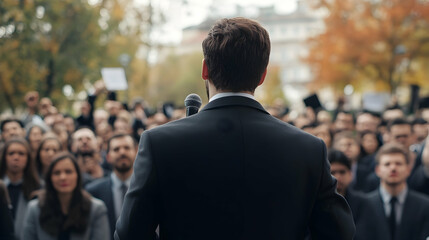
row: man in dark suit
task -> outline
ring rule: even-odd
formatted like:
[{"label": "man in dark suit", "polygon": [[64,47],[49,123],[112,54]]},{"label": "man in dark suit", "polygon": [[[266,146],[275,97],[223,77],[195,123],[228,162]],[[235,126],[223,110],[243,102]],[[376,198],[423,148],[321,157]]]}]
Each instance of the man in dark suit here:
[{"label": "man in dark suit", "polygon": [[365,187],[365,181],[369,175],[373,172],[374,167],[369,158],[361,158],[361,151],[359,142],[357,138],[353,132],[347,131],[343,131],[335,135],[334,141],[333,148],[342,152],[348,157],[351,162],[352,170],[353,180],[350,184],[350,188],[357,191],[362,191]]},{"label": "man in dark suit", "polygon": [[363,193],[357,192],[353,190],[349,187],[352,181],[353,176],[352,176],[350,160],[341,151],[335,150],[331,150],[328,154],[328,159],[331,165],[331,174],[336,178],[337,182],[337,192],[343,196],[348,202],[352,212],[355,223],[356,225],[358,218],[359,214],[361,211],[361,205],[365,198]]},{"label": "man in dark suit", "polygon": [[137,152],[137,144],[132,136],[125,134],[117,134],[109,138],[107,152],[107,159],[110,164],[112,164],[113,168],[111,175],[97,180],[87,185],[86,189],[96,198],[101,199],[107,207],[112,240],[115,227],[116,221],[120,215],[124,196],[129,187],[133,169],[133,165]]},{"label": "man in dark suit", "polygon": [[409,189],[407,185],[407,179],[411,172],[411,168],[408,153],[400,144],[391,143],[383,146],[377,154],[376,159],[377,164],[376,169],[376,173],[380,179],[380,188],[369,194],[368,196],[372,206],[376,210],[369,214],[365,214],[364,218],[369,222],[371,227],[365,230],[365,239],[388,240],[410,240],[408,239],[424,240],[429,237],[429,197]]},{"label": "man in dark suit", "polygon": [[144,132],[141,137],[130,188],[126,195],[122,213],[116,225],[115,239],[147,239],[153,236],[158,225],[160,230],[160,239],[213,240],[299,239],[303,239],[308,228],[314,239],[352,239],[354,232],[353,220],[346,200],[335,192],[336,180],[330,175],[324,142],[269,115],[253,96],[255,88],[262,83],[265,77],[270,51],[270,41],[267,31],[256,22],[245,18],[232,18],[218,21],[203,42],[204,57],[202,75],[207,87],[210,101],[200,113]]}]

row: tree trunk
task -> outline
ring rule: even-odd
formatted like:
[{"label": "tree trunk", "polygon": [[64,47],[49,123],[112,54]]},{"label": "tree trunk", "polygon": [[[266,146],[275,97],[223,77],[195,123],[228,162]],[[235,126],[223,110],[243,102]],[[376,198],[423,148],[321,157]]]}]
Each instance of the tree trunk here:
[{"label": "tree trunk", "polygon": [[55,75],[54,68],[54,62],[52,58],[49,61],[48,65],[49,73],[46,78],[46,85],[45,96],[47,97],[51,96],[52,92],[54,88],[54,73]]},{"label": "tree trunk", "polygon": [[[4,95],[4,97],[10,108],[13,114],[14,112],[15,114],[15,106],[13,102],[11,94],[10,94],[5,90],[7,89],[3,89]],[[0,78],[1,85],[3,86],[7,85],[3,82],[3,78]]]}]

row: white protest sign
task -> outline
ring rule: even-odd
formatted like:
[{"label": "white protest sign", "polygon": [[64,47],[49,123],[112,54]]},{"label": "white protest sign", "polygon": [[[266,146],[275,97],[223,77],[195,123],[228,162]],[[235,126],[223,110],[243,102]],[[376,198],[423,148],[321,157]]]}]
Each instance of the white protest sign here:
[{"label": "white protest sign", "polygon": [[125,72],[123,68],[102,68],[101,71],[102,77],[104,81],[107,91],[125,90],[128,88],[127,83]]},{"label": "white protest sign", "polygon": [[363,96],[363,109],[375,112],[383,112],[386,108],[388,105],[390,100],[390,96],[389,93],[365,93]]}]

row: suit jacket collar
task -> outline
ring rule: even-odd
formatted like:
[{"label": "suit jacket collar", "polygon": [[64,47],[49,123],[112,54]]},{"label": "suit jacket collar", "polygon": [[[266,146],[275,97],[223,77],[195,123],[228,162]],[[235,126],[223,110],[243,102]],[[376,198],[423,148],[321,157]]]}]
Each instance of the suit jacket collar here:
[{"label": "suit jacket collar", "polygon": [[[396,232],[395,239],[407,239],[406,232],[407,234],[407,229],[409,226],[408,224],[410,221],[411,223],[415,213],[409,210],[413,208],[414,203],[410,200],[409,195],[410,194],[409,189],[406,194],[405,201],[402,211],[402,215],[400,223],[397,227]],[[385,215],[384,206],[383,200],[379,189],[376,190],[378,199],[375,204],[376,204],[378,213],[379,214],[385,217],[386,221],[380,222],[379,228],[380,227],[385,227],[387,230],[387,234],[389,235],[389,239],[391,238],[390,236],[389,227],[387,224],[387,216]]]},{"label": "suit jacket collar", "polygon": [[241,106],[253,108],[258,110],[267,114],[269,114],[263,107],[260,103],[252,99],[247,97],[237,96],[227,96],[229,97],[224,97],[217,99],[214,100],[208,103],[201,111],[205,111],[218,108],[234,106]]}]

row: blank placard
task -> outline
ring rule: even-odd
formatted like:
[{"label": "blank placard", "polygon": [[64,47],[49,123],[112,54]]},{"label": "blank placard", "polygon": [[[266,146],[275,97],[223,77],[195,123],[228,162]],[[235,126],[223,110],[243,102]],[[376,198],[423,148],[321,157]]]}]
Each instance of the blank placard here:
[{"label": "blank placard", "polygon": [[101,71],[102,77],[105,83],[106,88],[108,91],[125,90],[128,88],[127,83],[125,72],[123,68],[102,68]]}]

